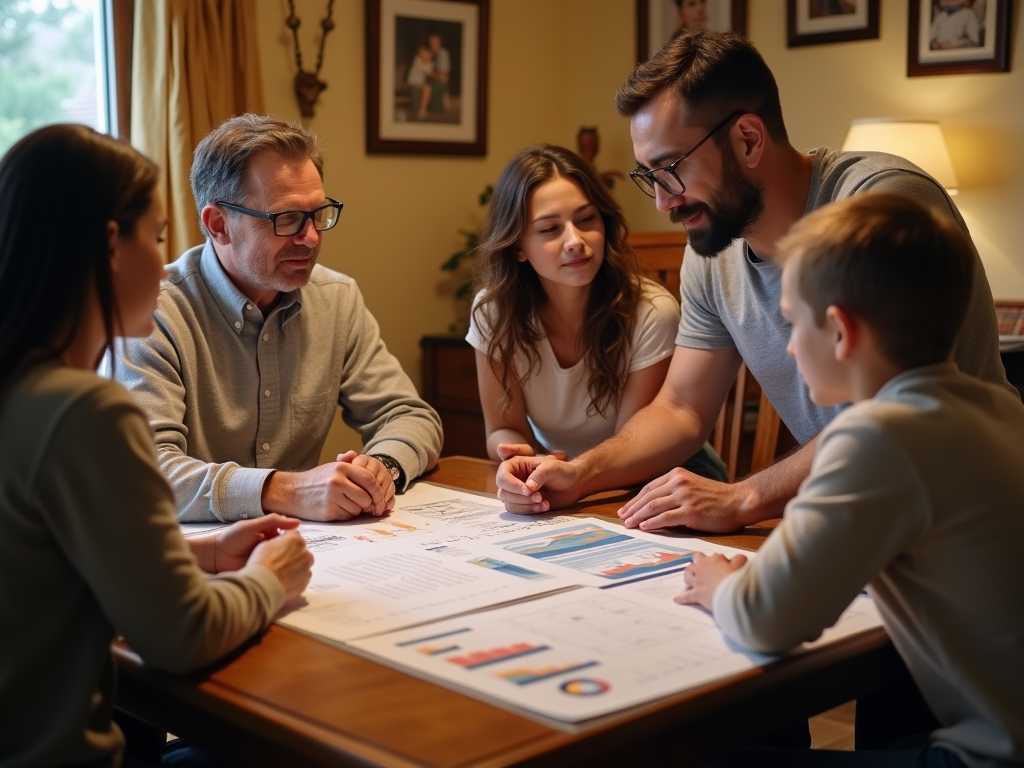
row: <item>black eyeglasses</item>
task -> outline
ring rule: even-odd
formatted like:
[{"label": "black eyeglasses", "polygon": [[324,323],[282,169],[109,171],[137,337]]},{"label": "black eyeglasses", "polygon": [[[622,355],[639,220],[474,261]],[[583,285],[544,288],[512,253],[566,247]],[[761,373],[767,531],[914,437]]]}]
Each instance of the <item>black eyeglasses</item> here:
[{"label": "black eyeglasses", "polygon": [[677,195],[685,193],[685,186],[676,173],[677,167],[718,131],[734,119],[744,114],[744,111],[735,111],[710,130],[708,134],[689,150],[671,164],[663,167],[648,170],[644,170],[639,166],[628,174],[634,182],[646,195],[652,198],[656,196],[655,184],[660,185],[669,195]]},{"label": "black eyeglasses", "polygon": [[330,202],[311,211],[304,211],[294,210],[271,213],[260,211],[221,201],[213,201],[215,205],[254,217],[268,220],[272,222],[274,234],[280,237],[292,237],[303,231],[308,220],[312,219],[316,230],[321,231],[329,230],[337,224],[343,204],[331,198],[325,198]]}]

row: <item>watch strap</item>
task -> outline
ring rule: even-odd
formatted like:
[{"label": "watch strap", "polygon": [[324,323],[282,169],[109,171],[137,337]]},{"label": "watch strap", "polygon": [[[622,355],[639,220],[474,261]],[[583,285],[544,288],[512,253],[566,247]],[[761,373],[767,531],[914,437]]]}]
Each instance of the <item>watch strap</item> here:
[{"label": "watch strap", "polygon": [[377,459],[387,468],[397,489],[401,487],[404,474],[402,467],[396,459],[386,454],[371,454],[370,456]]}]

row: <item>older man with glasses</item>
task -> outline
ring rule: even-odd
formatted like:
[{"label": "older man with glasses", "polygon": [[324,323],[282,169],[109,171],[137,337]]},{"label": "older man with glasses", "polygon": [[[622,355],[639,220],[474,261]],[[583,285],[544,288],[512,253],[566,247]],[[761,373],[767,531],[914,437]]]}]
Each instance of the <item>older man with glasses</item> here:
[{"label": "older man with glasses", "polygon": [[[158,462],[174,487],[181,522],[233,521],[276,512],[311,520],[347,520],[365,512],[379,515],[394,507],[395,492],[436,463],[442,440],[439,416],[419,397],[407,375],[387,349],[353,279],[316,264],[324,232],[338,224],[343,204],[325,195],[322,180],[324,160],[316,138],[299,127],[276,118],[247,114],[228,120],[204,138],[195,151],[191,174],[192,188],[206,242],[188,251],[169,266],[157,309],[157,330],[147,339],[129,341],[116,357],[114,372],[147,412],[156,435]],[[338,404],[347,423],[360,431],[365,445],[362,453],[348,451],[327,464],[317,464]]]}]

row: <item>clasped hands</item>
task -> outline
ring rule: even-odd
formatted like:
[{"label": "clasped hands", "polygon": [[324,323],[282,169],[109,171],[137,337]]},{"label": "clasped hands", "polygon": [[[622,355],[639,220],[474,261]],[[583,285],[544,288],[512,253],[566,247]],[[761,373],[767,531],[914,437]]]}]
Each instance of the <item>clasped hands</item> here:
[{"label": "clasped hands", "polygon": [[265,512],[276,512],[308,520],[323,522],[349,520],[365,512],[379,517],[394,508],[396,491],[389,470],[376,458],[352,451],[338,455],[335,462],[324,464],[303,472],[274,472],[268,479],[264,487],[262,502]]},{"label": "clasped hands", "polygon": [[[681,468],[676,468],[644,485],[639,494],[616,512],[626,527],[649,531],[667,527],[682,526],[709,532],[728,532],[740,528],[739,509],[745,495],[741,483],[729,484],[708,479]],[[547,455],[535,455],[529,446],[503,446],[497,449],[504,460],[496,473],[497,494],[508,512],[532,514],[570,506],[580,499],[583,474],[578,464]],[[501,449],[509,449],[509,456],[504,455]],[[514,451],[523,448],[529,451]]]},{"label": "clasped hands", "polygon": [[[681,526],[711,532],[728,532],[740,527],[738,509],[744,495],[737,484],[727,484],[708,479],[681,468],[675,468],[644,486],[638,494],[617,512],[625,527],[648,531],[666,527]],[[498,497],[509,512],[532,514],[570,506],[580,499],[581,472],[576,464],[551,455],[535,455],[531,447],[499,445],[498,451],[503,460],[497,472]],[[698,604],[711,611],[715,589],[726,576],[742,567],[748,561],[744,555],[737,555],[730,559],[720,554],[706,555],[698,551],[684,573],[685,589],[674,598],[679,604]]]},{"label": "clasped hands", "polygon": [[302,595],[311,577],[311,569],[314,559],[298,529],[300,520],[270,513],[262,517],[236,522],[207,535],[187,540],[201,570],[212,574],[239,570],[251,563],[262,565],[276,575],[284,589],[286,601]]}]

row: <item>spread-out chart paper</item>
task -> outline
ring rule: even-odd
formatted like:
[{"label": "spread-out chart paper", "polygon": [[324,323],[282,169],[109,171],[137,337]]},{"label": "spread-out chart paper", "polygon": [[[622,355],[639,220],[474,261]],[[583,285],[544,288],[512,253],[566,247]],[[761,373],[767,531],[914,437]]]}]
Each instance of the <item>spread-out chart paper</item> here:
[{"label": "spread-out chart paper", "polygon": [[[352,647],[448,685],[562,722],[579,722],[644,703],[768,663],[775,658],[740,650],[724,638],[711,617],[697,607],[675,605],[668,597],[658,602],[633,594],[643,586],[648,598],[653,595],[652,582],[677,582],[659,584],[658,589],[673,594],[679,590],[678,576],[633,583],[633,590],[581,588],[513,605],[351,642]],[[879,618],[871,600],[859,596],[820,643],[880,625]]]},{"label": "spread-out chart paper", "polygon": [[[301,601],[288,605],[278,623],[353,648],[417,674],[522,711],[566,723],[575,723],[648,702],[767,663],[774,658],[743,651],[726,640],[709,615],[697,607],[676,605],[671,598],[682,589],[682,574],[696,552],[757,555],[690,537],[641,532],[595,518],[552,514],[532,516],[507,513],[498,499],[420,482],[397,498],[395,509],[383,516],[363,515],[342,523],[303,523],[299,528],[315,558],[312,580]],[[836,624],[814,646],[882,624],[871,599],[859,596]],[[198,532],[218,526],[182,526]]]},{"label": "spread-out chart paper", "polygon": [[737,549],[711,544],[695,538],[674,538],[640,531],[589,517],[578,517],[541,528],[491,538],[486,542],[494,556],[524,567],[531,567],[556,575],[583,586],[613,588],[632,582],[670,574],[680,574],[692,560],[695,552],[741,553]]},{"label": "spread-out chart paper", "polygon": [[575,581],[522,564],[512,563],[482,543],[492,535],[522,532],[553,525],[552,519],[507,514],[498,500],[421,483],[401,497],[391,514],[377,518],[365,515],[345,523],[323,524],[304,523],[299,529],[315,557],[311,582],[300,602],[291,606],[276,620],[283,625],[338,642],[464,613],[574,586]]}]

